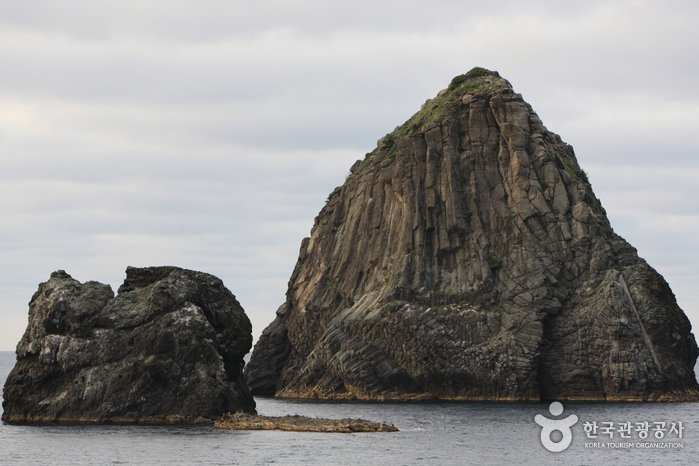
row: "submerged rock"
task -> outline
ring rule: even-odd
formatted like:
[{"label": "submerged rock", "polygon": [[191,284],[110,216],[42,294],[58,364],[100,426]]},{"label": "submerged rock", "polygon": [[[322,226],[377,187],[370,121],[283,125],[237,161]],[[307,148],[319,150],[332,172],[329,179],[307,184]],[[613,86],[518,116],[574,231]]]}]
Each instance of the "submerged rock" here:
[{"label": "submerged rock", "polygon": [[251,324],[235,297],[218,278],[208,274],[174,267],[129,268],[126,272],[126,278],[116,298],[110,286],[91,281],[82,284],[63,271],[53,272],[49,281],[42,283],[30,302],[28,327],[17,348],[17,361],[5,384],[2,421],[19,422],[148,423],[188,423],[211,422],[227,412],[241,411],[255,413],[255,403],[242,376],[243,358],[252,345]]},{"label": "submerged rock", "polygon": [[337,420],[329,419],[309,418],[304,416],[294,415],[277,417],[259,416],[242,413],[224,415],[221,419],[215,422],[214,429],[246,430],[276,430],[304,432],[347,433],[374,432],[396,432],[400,431],[392,424],[384,424],[358,419],[343,419]]},{"label": "submerged rock", "polygon": [[258,342],[246,371],[252,393],[301,398],[389,400],[430,399],[473,400],[699,400],[693,366],[699,352],[690,325],[666,282],[613,229],[570,145],[546,129],[534,110],[497,73],[478,68],[457,78],[408,121],[380,140],[377,148],[352,166],[347,182],[333,191],[316,219],[310,237],[303,240],[284,303]]}]

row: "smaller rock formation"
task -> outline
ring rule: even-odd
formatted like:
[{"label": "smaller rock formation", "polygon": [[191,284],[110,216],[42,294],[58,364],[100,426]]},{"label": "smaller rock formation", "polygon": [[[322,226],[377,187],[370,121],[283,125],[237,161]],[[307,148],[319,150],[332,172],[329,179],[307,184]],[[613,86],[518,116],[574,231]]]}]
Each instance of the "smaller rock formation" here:
[{"label": "smaller rock formation", "polygon": [[214,429],[246,430],[276,430],[306,432],[347,433],[370,432],[399,432],[393,424],[382,424],[359,419],[343,419],[339,420],[310,418],[298,415],[278,417],[256,416],[242,413],[224,415],[221,419],[215,422]]},{"label": "smaller rock formation", "polygon": [[242,374],[244,355],[252,348],[251,324],[235,297],[218,278],[208,274],[174,267],[129,268],[126,279],[115,298],[111,286],[91,281],[82,284],[63,271],[52,272],[49,282],[42,283],[30,302],[28,327],[17,348],[17,361],[5,384],[2,420],[12,422],[144,423],[195,423],[212,422],[227,412],[243,411],[255,414],[255,405]]}]

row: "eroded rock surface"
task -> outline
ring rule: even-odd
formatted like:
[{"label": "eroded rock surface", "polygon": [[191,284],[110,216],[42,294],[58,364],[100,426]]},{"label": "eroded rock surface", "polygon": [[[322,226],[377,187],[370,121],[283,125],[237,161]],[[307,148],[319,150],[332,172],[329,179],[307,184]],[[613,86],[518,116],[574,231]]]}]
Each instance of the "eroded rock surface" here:
[{"label": "eroded rock surface", "polygon": [[243,356],[252,348],[251,324],[235,297],[218,278],[208,274],[174,267],[129,268],[125,271],[127,276],[116,298],[110,286],[91,281],[82,284],[63,271],[53,272],[49,281],[42,283],[30,302],[28,327],[17,348],[17,363],[5,383],[2,420],[18,422],[152,423],[188,423],[211,422],[227,412],[243,411],[254,414],[255,404],[242,376]]},{"label": "eroded rock surface", "polygon": [[275,320],[262,334],[246,370],[253,393],[302,398],[394,400],[423,399],[490,400],[697,400],[699,390],[692,369],[699,352],[689,323],[664,279],[636,254],[636,250],[614,232],[571,147],[546,128],[531,107],[495,72],[477,69],[458,77],[410,120],[380,140],[376,149],[352,166],[347,182],[333,192],[315,221],[310,237],[303,240],[285,301]]},{"label": "eroded rock surface", "polygon": [[242,413],[224,415],[221,419],[215,422],[214,429],[244,430],[277,430],[303,432],[348,433],[379,432],[399,432],[393,424],[382,424],[360,419],[330,419],[310,418],[298,415],[292,415],[276,417],[259,416]]}]

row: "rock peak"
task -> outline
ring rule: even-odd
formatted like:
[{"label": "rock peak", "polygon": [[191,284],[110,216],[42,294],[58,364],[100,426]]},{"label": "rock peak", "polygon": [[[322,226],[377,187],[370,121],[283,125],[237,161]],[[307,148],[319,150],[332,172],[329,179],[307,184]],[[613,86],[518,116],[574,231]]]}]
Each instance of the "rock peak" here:
[{"label": "rock peak", "polygon": [[699,395],[692,368],[699,352],[688,321],[662,277],[636,255],[636,250],[613,232],[605,212],[571,146],[546,128],[534,111],[498,73],[476,68],[452,80],[449,86],[402,125],[379,140],[375,149],[353,165],[346,183],[333,191],[314,223],[310,238],[303,239],[285,302],[257,344],[247,371],[252,392],[291,397],[344,399],[609,400],[692,399]]}]

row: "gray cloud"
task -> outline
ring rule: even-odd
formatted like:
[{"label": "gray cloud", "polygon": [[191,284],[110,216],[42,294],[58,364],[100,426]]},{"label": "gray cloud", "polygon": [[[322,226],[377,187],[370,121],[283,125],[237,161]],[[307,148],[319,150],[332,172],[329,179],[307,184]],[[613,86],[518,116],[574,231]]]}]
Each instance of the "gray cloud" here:
[{"label": "gray cloud", "polygon": [[547,126],[573,145],[617,231],[639,249],[639,253],[664,274],[693,322],[699,325],[699,292],[695,291],[699,258],[696,247],[699,207],[695,192],[699,146],[694,135],[699,119],[697,4],[689,1],[494,2],[446,1],[400,3],[362,0],[341,4],[319,0],[273,1],[30,2],[0,2],[0,199],[0,350],[13,349],[26,323],[26,304],[39,282],[61,267],[82,281],[95,279],[119,287],[126,266],[172,264],[218,274],[242,302],[259,334],[281,302],[301,243],[330,190],[342,183],[352,162],[374,148],[376,140],[406,120],[457,75],[476,65],[499,70],[537,111]]}]

